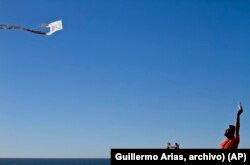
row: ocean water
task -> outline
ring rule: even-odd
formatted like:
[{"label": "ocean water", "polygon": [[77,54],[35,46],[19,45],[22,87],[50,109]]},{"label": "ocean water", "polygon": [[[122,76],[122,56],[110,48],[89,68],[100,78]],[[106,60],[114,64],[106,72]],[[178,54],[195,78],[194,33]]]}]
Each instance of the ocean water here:
[{"label": "ocean water", "polygon": [[43,158],[0,158],[0,165],[110,165],[110,159],[65,159]]}]

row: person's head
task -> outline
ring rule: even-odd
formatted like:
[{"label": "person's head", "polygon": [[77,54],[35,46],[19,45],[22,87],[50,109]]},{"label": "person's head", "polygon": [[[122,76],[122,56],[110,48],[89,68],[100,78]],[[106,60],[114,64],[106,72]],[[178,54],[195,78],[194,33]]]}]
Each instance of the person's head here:
[{"label": "person's head", "polygon": [[232,139],[234,136],[235,130],[235,126],[233,125],[229,125],[229,128],[226,129],[224,134],[228,139]]},{"label": "person's head", "polygon": [[179,149],[179,145],[180,147],[179,143],[175,143],[175,149]]}]

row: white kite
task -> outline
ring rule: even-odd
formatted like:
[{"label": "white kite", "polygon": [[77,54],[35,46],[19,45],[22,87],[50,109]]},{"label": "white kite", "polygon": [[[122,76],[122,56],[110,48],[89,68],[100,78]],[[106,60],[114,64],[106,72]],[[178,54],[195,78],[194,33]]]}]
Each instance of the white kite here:
[{"label": "white kite", "polygon": [[49,32],[34,30],[24,27],[20,26],[12,25],[4,24],[0,24],[0,31],[1,29],[16,30],[23,30],[37,34],[44,35],[51,35],[57,31],[62,30],[63,28],[62,24],[62,20],[58,20],[51,23],[47,24],[42,24],[42,27],[49,28],[50,30]]},{"label": "white kite", "polygon": [[46,35],[50,35],[57,31],[64,29],[63,28],[62,24],[62,20],[58,20],[58,21],[53,22],[47,25],[42,25],[48,28],[50,28],[50,31],[46,33]]}]

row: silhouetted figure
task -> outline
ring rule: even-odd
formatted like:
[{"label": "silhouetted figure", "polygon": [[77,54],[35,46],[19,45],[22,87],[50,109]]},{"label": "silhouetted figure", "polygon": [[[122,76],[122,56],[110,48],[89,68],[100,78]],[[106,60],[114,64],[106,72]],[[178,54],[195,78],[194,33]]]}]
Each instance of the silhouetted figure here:
[{"label": "silhouetted figure", "polygon": [[179,146],[181,146],[177,143],[174,144],[176,145],[171,145],[170,141],[169,143],[168,141],[166,148],[169,149],[179,149]]},{"label": "silhouetted figure", "polygon": [[243,108],[240,102],[240,106],[239,104],[238,109],[236,117],[236,124],[234,125],[229,125],[229,128],[227,128],[224,134],[226,137],[227,138],[223,140],[220,144],[220,148],[223,149],[237,149],[239,145],[240,141],[240,132],[239,134],[240,128],[240,115],[241,115],[243,111]]},{"label": "silhouetted figure", "polygon": [[180,146],[178,143],[175,143],[175,149],[179,149],[179,145]]},{"label": "silhouetted figure", "polygon": [[171,143],[169,141],[167,144],[167,147],[165,148],[170,149],[171,147]]}]

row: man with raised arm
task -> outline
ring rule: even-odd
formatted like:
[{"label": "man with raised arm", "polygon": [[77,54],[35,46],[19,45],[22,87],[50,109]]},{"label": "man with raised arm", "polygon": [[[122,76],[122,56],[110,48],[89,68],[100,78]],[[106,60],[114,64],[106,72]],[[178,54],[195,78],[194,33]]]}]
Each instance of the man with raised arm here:
[{"label": "man with raised arm", "polygon": [[235,125],[229,125],[229,128],[227,128],[224,134],[226,137],[227,138],[223,140],[220,144],[220,148],[223,149],[237,149],[239,145],[240,141],[240,132],[239,134],[240,128],[240,115],[241,115],[243,111],[243,108],[240,102],[240,106],[239,104],[238,109],[236,117],[236,121]]}]

